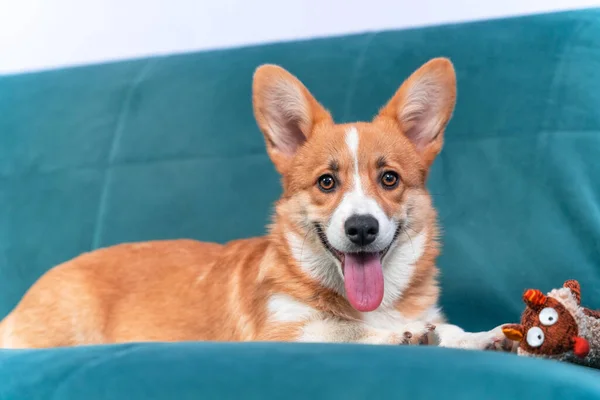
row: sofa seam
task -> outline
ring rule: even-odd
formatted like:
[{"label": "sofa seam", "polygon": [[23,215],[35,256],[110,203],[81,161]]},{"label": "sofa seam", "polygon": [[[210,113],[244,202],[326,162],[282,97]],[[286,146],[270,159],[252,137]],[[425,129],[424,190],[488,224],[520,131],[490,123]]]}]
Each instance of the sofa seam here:
[{"label": "sofa seam", "polygon": [[104,172],[102,187],[98,203],[98,209],[96,217],[94,233],[92,237],[91,249],[97,249],[100,244],[101,237],[104,226],[103,220],[106,213],[107,202],[109,192],[108,187],[112,179],[112,169],[108,168],[114,161],[122,135],[124,130],[127,112],[130,108],[132,102],[133,96],[135,92],[146,77],[158,59],[150,59],[143,65],[129,88],[121,107],[116,123],[110,148],[107,157],[107,167]]}]

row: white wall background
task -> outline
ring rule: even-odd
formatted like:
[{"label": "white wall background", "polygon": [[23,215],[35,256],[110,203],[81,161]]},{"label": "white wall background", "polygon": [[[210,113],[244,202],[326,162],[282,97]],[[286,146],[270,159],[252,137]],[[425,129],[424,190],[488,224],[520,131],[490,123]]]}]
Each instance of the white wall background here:
[{"label": "white wall background", "polygon": [[600,0],[0,0],[0,74],[35,70],[156,54],[161,54],[262,42],[414,26],[596,6],[600,6]]}]

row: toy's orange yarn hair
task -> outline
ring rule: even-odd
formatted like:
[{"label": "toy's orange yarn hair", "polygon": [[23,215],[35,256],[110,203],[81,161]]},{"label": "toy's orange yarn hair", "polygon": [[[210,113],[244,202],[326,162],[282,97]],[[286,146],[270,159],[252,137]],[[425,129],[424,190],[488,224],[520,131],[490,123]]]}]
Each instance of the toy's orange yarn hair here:
[{"label": "toy's orange yarn hair", "polygon": [[547,299],[545,295],[539,290],[535,289],[529,289],[524,292],[523,298],[524,302],[532,309],[538,309],[546,303]]}]

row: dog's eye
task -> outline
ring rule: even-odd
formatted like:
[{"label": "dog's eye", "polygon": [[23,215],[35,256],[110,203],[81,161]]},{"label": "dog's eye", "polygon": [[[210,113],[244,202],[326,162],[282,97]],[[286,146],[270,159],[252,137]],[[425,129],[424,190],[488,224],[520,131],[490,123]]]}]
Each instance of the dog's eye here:
[{"label": "dog's eye", "polygon": [[384,188],[388,189],[392,189],[396,187],[397,186],[399,181],[399,177],[398,174],[392,171],[388,171],[383,174],[381,178],[381,182]]},{"label": "dog's eye", "polygon": [[318,185],[321,191],[327,192],[331,192],[335,187],[336,183],[334,178],[333,176],[329,174],[325,174],[325,175],[320,176],[318,180]]}]

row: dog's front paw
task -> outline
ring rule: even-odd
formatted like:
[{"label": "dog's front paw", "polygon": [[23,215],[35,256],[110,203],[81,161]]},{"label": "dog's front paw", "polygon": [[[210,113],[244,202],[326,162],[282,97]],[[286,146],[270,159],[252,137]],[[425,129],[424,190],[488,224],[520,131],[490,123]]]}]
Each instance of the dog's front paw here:
[{"label": "dog's front paw", "polygon": [[367,337],[361,342],[371,344],[405,345],[432,345],[437,344],[437,337],[435,334],[435,326],[431,324],[419,323],[411,323],[411,324],[404,326],[402,330],[398,331],[371,330]]},{"label": "dog's front paw", "polygon": [[515,352],[519,344],[507,338],[502,331],[502,325],[489,331],[472,333],[465,332],[452,339],[452,342],[445,344],[449,347],[478,350],[486,350],[506,352]]},{"label": "dog's front paw", "polygon": [[506,337],[503,332],[502,329],[503,326],[499,326],[491,331],[491,340],[488,344],[483,350],[506,352],[512,353],[516,353],[519,346],[519,341],[514,341]]},{"label": "dog's front paw", "polygon": [[403,334],[404,339],[402,344],[421,345],[435,345],[439,344],[439,341],[435,331],[436,328],[435,325],[428,323],[423,323],[419,322],[407,325]]}]

